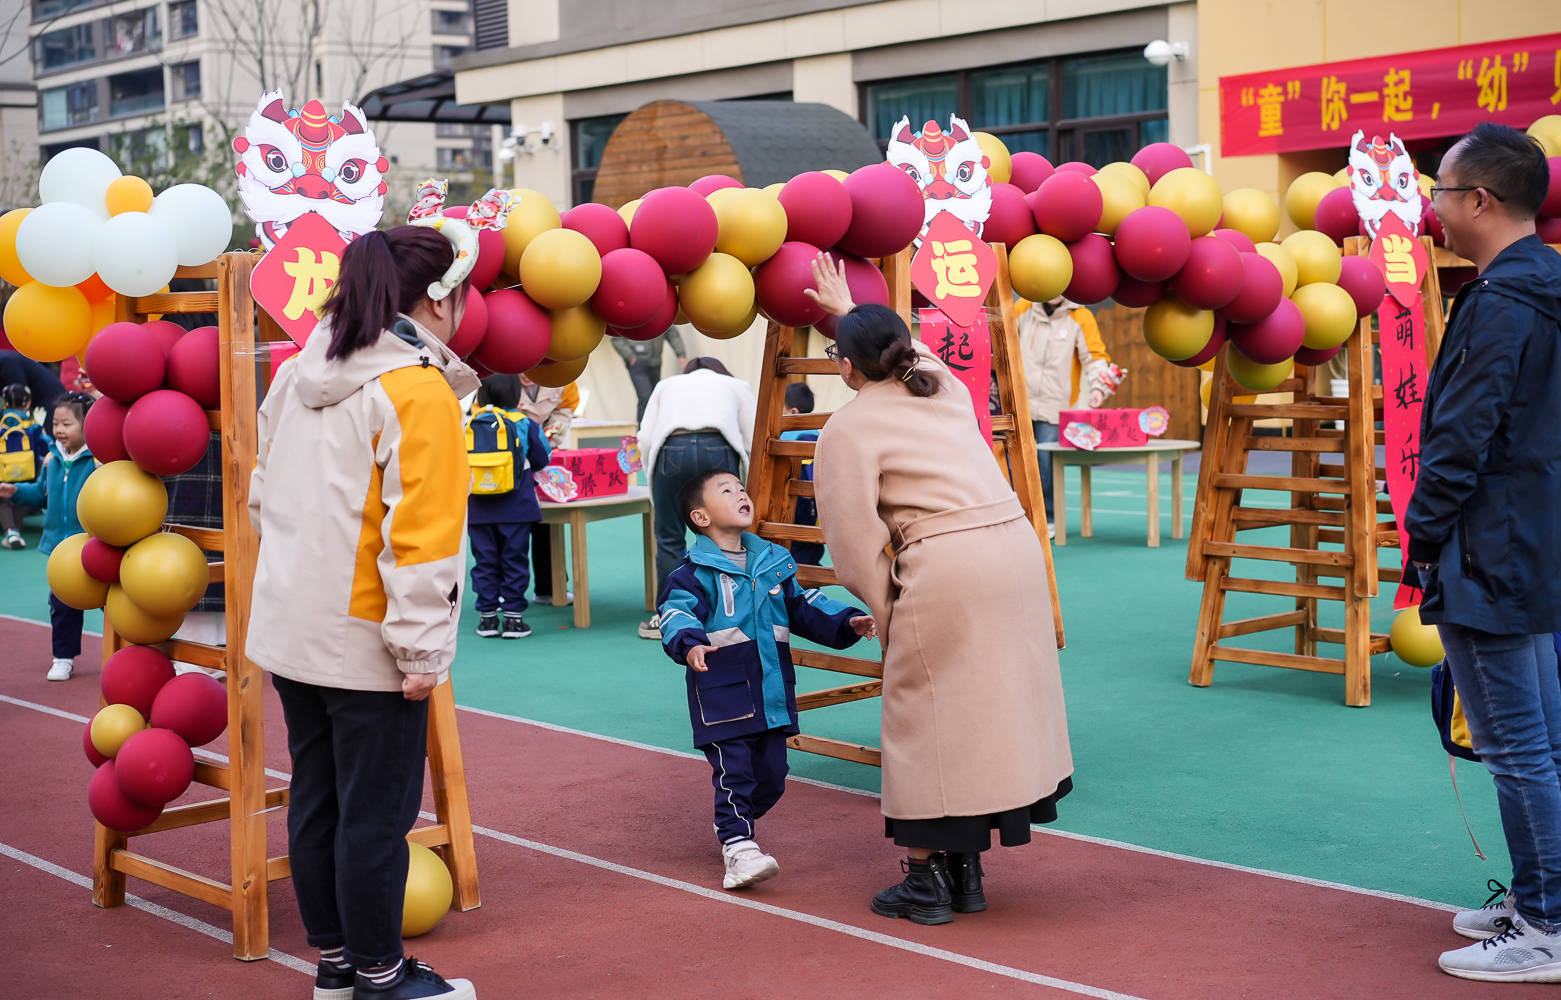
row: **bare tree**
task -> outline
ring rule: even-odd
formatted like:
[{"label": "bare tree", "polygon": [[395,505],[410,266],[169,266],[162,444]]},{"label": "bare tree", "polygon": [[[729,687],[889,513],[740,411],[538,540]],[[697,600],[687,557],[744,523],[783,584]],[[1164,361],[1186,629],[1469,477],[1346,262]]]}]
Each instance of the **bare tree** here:
[{"label": "bare tree", "polygon": [[[26,0],[16,0],[15,10],[8,13],[0,13],[0,66],[29,53],[31,46],[29,23],[26,16],[32,5]],[[67,11],[63,11],[42,22],[37,28],[40,33],[47,30]],[[14,40],[15,46],[10,46]]]}]

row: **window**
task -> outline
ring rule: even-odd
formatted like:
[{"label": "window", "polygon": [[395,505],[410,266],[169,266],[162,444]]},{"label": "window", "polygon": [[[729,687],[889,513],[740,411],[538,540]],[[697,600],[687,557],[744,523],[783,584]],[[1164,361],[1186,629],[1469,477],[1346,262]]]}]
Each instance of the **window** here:
[{"label": "window", "polygon": [[951,112],[966,120],[972,128],[997,134],[1012,151],[1036,151],[1057,161],[1079,159],[1096,165],[1127,158],[1149,142],[1162,141],[1167,137],[1167,81],[1165,68],[1151,66],[1137,50],[1049,60],[869,84],[863,87],[863,120],[881,144],[886,143],[896,121],[907,115],[914,130],[930,119],[945,125]]},{"label": "window", "polygon": [[472,16],[470,12],[464,11],[432,10],[431,14],[433,34],[448,35],[457,35],[468,38],[472,35]]},{"label": "window", "polygon": [[35,22],[59,16],[73,10],[96,5],[104,0],[33,0],[32,7],[33,21]]},{"label": "window", "polygon": [[88,62],[96,58],[94,43],[94,24],[88,23],[43,34],[34,40],[34,61],[38,71],[50,71]]},{"label": "window", "polygon": [[95,121],[100,118],[98,81],[91,80],[42,91],[40,95],[40,129],[53,130]]},{"label": "window", "polygon": [[108,77],[110,116],[117,117],[161,110],[164,106],[163,74],[161,66]]},{"label": "window", "polygon": [[436,150],[436,164],[439,169],[463,171],[471,169],[471,151],[463,148],[455,148],[441,147]]},{"label": "window", "polygon": [[201,96],[201,72],[199,60],[170,65],[169,75],[171,100],[175,102],[196,99]]},{"label": "window", "polygon": [[106,57],[123,56],[160,49],[162,41],[157,18],[157,8],[153,7],[115,16],[105,21],[105,36],[104,53]]},{"label": "window", "polygon": [[478,124],[439,122],[436,126],[435,138],[444,138],[449,139],[458,138],[462,139],[469,138],[487,137],[491,134],[492,124]]},{"label": "window", "polygon": [[572,177],[573,203],[577,205],[590,201],[594,190],[594,180],[606,145],[612,133],[627,115],[616,114],[575,120],[570,123],[573,164]]},{"label": "window", "polygon": [[196,0],[179,0],[169,4],[168,13],[170,38],[177,39],[193,37],[198,34],[198,10]]},{"label": "window", "polygon": [[433,46],[432,58],[433,68],[437,71],[450,70],[454,59],[470,50],[464,45],[449,45],[437,44]]}]

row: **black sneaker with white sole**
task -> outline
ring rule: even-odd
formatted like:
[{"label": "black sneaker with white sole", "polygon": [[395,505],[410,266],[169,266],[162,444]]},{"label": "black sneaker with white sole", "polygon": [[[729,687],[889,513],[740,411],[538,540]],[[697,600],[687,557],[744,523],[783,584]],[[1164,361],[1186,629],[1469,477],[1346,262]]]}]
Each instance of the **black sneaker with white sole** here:
[{"label": "black sneaker with white sole", "polygon": [[424,1000],[429,997],[444,1000],[477,1000],[471,981],[463,979],[445,980],[428,965],[408,956],[396,978],[383,985],[378,985],[361,974],[355,978],[352,1000]]},{"label": "black sneaker with white sole", "polygon": [[500,629],[499,614],[495,613],[484,613],[480,615],[476,633],[480,637],[495,637],[500,635]]},{"label": "black sneaker with white sole", "polygon": [[518,639],[527,637],[532,634],[532,630],[525,622],[522,616],[518,614],[504,614],[501,636],[505,639]]},{"label": "black sneaker with white sole", "polygon": [[312,1000],[352,1000],[355,980],[355,970],[351,967],[339,967],[322,961],[318,965]]}]

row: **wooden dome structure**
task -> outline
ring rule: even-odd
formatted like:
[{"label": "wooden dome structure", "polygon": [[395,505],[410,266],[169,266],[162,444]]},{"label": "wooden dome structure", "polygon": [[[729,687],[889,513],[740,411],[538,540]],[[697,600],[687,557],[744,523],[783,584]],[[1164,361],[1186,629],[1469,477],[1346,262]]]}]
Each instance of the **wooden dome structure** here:
[{"label": "wooden dome structure", "polygon": [[627,116],[610,135],[597,171],[593,199],[616,208],[660,186],[684,186],[707,174],[726,174],[751,187],[764,187],[809,170],[835,169],[850,170],[883,160],[883,153],[861,123],[829,105],[786,101],[727,101],[693,102],[662,100],[645,105]]}]

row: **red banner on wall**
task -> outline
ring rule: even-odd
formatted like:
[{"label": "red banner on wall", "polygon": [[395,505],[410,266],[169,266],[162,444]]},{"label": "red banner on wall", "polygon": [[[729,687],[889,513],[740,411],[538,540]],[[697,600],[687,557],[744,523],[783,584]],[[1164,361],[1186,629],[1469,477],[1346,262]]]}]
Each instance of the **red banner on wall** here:
[{"label": "red banner on wall", "polygon": [[1221,122],[1221,156],[1236,156],[1346,146],[1357,128],[1368,135],[1395,133],[1401,140],[1458,135],[1486,120],[1525,128],[1540,116],[1556,113],[1561,102],[1561,33],[1352,61],[1320,64],[1220,78]]}]

